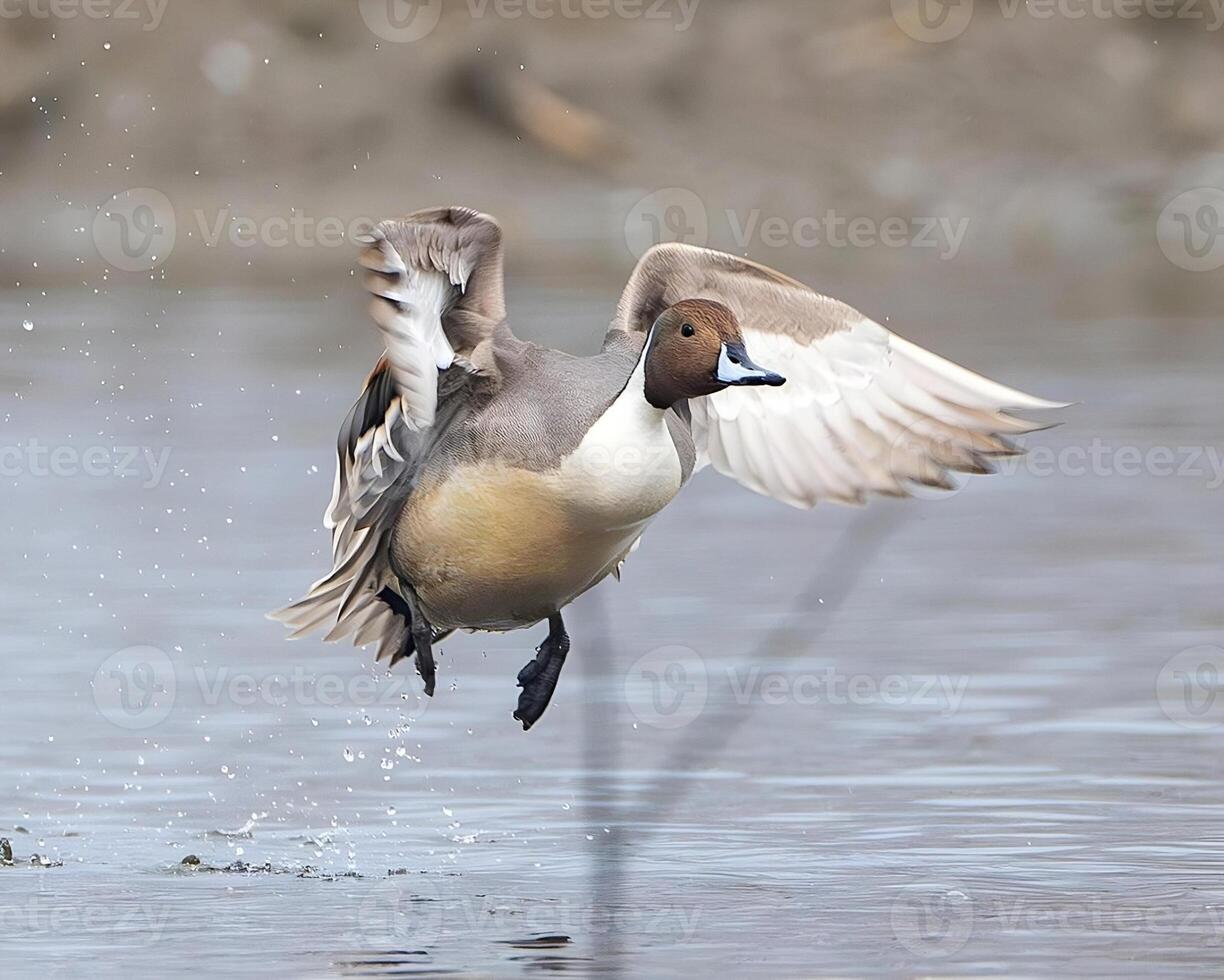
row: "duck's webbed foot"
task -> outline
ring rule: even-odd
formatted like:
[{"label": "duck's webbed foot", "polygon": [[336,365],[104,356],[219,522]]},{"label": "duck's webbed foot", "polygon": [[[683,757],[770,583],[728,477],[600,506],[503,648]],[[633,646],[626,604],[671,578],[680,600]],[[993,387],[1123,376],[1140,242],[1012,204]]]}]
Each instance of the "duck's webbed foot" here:
[{"label": "duck's webbed foot", "polygon": [[514,717],[522,723],[524,731],[529,730],[540,718],[548,707],[556,687],[570,647],[570,641],[559,613],[549,617],[550,633],[538,649],[536,658],[527,664],[517,675],[518,685],[523,688]]}]

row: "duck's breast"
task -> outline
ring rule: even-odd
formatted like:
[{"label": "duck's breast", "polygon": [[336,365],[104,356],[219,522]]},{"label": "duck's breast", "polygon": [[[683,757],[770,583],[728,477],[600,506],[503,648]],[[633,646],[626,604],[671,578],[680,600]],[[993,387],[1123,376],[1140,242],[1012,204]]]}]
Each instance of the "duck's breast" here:
[{"label": "duck's breast", "polygon": [[557,611],[611,572],[639,537],[648,522],[676,496],[686,473],[665,416],[638,398],[617,398],[580,439],[576,447],[549,469],[529,469],[503,457],[463,461],[410,496],[397,527],[393,546],[397,565],[412,584],[435,626],[506,629],[531,624]]}]

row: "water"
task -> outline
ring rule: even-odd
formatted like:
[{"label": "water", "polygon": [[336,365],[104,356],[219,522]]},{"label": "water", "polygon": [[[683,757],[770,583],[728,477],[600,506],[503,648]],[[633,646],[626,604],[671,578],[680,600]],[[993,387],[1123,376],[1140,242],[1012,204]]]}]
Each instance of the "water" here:
[{"label": "water", "polygon": [[[568,615],[575,650],[550,713],[528,736],[513,722],[514,676],[542,635],[459,636],[443,646],[437,698],[427,702],[408,670],[389,677],[352,648],[286,640],[264,616],[327,570],[320,515],[331,488],[333,432],[377,351],[353,295],[299,299],[165,292],[2,300],[5,475],[4,661],[9,677],[0,717],[0,836],[11,839],[16,866],[0,868],[0,921],[5,975],[131,974],[181,967],[229,974],[686,975],[945,974],[1216,975],[1224,966],[1224,812],[1211,649],[1223,642],[1219,566],[1224,534],[1207,448],[1218,446],[1218,329],[1186,322],[1106,322],[931,332],[918,338],[1036,392],[1079,400],[1063,427],[1028,439],[1038,453],[1005,478],[975,479],[953,497],[799,514],[706,473],[651,530],[624,577],[585,596]],[[518,297],[553,340],[576,309],[593,347],[612,297]],[[1133,469],[1124,448],[1168,447],[1182,476],[1151,456]]]}]

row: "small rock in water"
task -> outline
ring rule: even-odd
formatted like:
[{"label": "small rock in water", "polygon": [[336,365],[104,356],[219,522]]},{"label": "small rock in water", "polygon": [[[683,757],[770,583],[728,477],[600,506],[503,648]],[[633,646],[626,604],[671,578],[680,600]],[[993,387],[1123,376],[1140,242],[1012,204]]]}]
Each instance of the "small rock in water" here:
[{"label": "small rock in water", "polygon": [[10,841],[4,838],[0,838],[0,863],[11,865],[13,862],[13,853]]}]

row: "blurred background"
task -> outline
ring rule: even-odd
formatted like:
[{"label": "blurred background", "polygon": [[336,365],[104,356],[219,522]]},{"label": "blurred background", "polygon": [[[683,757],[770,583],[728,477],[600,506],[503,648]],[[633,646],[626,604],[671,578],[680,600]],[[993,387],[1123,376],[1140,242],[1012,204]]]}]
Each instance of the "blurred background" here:
[{"label": "blurred background", "polygon": [[[15,0],[4,20],[0,114],[6,208],[2,274],[31,288],[103,282],[109,266],[90,240],[94,216],[116,193],[148,186],[168,197],[179,228],[157,274],[180,284],[274,287],[340,282],[350,255],[327,234],[268,235],[267,222],[299,215],[306,228],[398,214],[426,202],[463,201],[505,222],[514,282],[608,283],[625,277],[625,224],[641,198],[668,188],[686,188],[705,209],[703,237],[720,247],[762,255],[830,290],[855,288],[866,301],[880,279],[922,279],[929,289],[960,288],[987,273],[1041,281],[1052,309],[1074,316],[1210,311],[1220,277],[1186,275],[1155,246],[1161,210],[1185,191],[1224,184],[1219,15],[1203,0],[1174,17],[1159,16],[1167,4],[1024,4],[903,0],[849,5],[779,0],[757,4],[694,0],[513,0],[215,3],[205,7],[165,0],[94,0],[99,17],[81,0]],[[753,213],[794,223],[832,209],[844,218],[931,217],[969,224],[953,262],[938,247],[803,247],[803,230],[769,240],[737,234]],[[246,221],[263,228],[254,245],[234,246],[232,225]],[[55,3],[81,13],[66,19],[33,15]],[[690,238],[700,231],[697,214],[685,216]]]},{"label": "blurred background", "polygon": [[[1217,0],[890,0],[297,0],[5,0],[0,6],[0,484],[5,488],[2,655],[11,680],[0,716],[0,917],[7,973],[157,972],[186,951],[205,972],[687,975],[712,968],[769,976],[947,973],[1219,974],[1224,935],[1218,768],[1222,643],[1218,312],[1224,296],[1224,9]],[[427,703],[410,671],[388,676],[362,651],[285,638],[262,614],[297,596],[329,566],[320,516],[331,488],[335,431],[379,351],[353,271],[353,234],[372,221],[443,203],[492,212],[506,229],[510,317],[519,334],[576,352],[595,351],[636,258],[657,240],[705,243],[776,267],[940,353],[1035,394],[1081,403],[1027,442],[1031,456],[944,497],[799,514],[706,473],[652,529],[624,576],[581,599],[569,621],[575,653],[549,715],[526,737],[513,721],[514,677],[542,635],[460,636],[445,645],[437,698]]]}]

